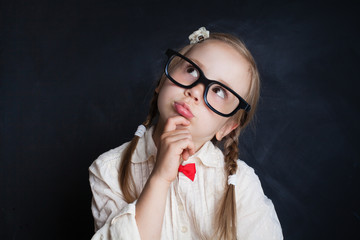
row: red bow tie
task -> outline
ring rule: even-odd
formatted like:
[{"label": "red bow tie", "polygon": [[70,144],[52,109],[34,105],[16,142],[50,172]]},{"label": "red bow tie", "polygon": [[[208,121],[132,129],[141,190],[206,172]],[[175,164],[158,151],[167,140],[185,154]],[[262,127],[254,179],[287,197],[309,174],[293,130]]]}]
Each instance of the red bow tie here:
[{"label": "red bow tie", "polygon": [[196,171],[195,164],[196,163],[190,163],[186,165],[180,165],[178,171],[181,172],[191,180],[194,181]]}]

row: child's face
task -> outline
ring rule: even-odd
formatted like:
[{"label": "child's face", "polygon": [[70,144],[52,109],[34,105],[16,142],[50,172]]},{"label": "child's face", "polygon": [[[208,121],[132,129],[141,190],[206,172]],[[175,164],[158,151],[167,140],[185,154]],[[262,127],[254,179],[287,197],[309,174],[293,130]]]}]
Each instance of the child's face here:
[{"label": "child's face", "polygon": [[[233,118],[226,118],[219,115],[214,112],[208,107],[204,101],[203,96],[205,88],[203,84],[199,84],[190,89],[181,88],[167,79],[164,83],[159,91],[158,102],[158,107],[160,115],[157,127],[162,129],[167,119],[176,116],[181,115],[189,120],[192,123],[187,127],[190,131],[197,150],[207,141],[212,139],[215,135],[219,141],[239,125]],[[207,78],[221,82],[229,87],[243,97],[247,95],[250,84],[250,65],[234,48],[218,40],[208,40],[193,47],[186,56],[198,65],[202,70]]]}]

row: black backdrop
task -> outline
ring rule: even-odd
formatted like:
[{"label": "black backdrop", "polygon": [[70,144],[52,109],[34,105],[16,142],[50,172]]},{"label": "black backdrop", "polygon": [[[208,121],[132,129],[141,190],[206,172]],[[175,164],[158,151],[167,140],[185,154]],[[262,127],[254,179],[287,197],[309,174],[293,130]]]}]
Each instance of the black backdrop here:
[{"label": "black backdrop", "polygon": [[254,126],[243,133],[240,143],[241,158],[255,169],[261,180],[265,192],[273,201],[283,228],[285,239],[360,239],[360,217],[359,124],[359,16],[354,4],[344,1],[340,3],[320,2],[254,1],[196,1],[151,1],[15,1],[1,2],[0,9],[0,228],[0,239],[90,239],[93,232],[93,223],[90,208],[91,197],[87,168],[98,155],[130,139],[139,123],[144,119],[155,82],[161,73],[165,59],[164,52],[168,47],[177,48],[187,43],[187,36],[202,25],[212,31],[223,31],[237,34],[243,39],[257,60],[262,80],[262,96]]}]

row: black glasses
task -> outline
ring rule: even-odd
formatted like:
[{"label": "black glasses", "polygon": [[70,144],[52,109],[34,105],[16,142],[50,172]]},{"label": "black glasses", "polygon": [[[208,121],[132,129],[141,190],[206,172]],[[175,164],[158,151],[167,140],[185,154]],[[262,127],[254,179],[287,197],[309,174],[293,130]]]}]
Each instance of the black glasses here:
[{"label": "black glasses", "polygon": [[235,114],[240,109],[244,109],[247,113],[252,107],[232,89],[220,82],[208,79],[197,65],[188,58],[173,50],[169,49],[166,52],[168,59],[165,69],[166,76],[175,84],[183,88],[189,89],[200,83],[204,84],[205,88],[203,97],[206,104],[212,111],[224,117],[229,117]]}]

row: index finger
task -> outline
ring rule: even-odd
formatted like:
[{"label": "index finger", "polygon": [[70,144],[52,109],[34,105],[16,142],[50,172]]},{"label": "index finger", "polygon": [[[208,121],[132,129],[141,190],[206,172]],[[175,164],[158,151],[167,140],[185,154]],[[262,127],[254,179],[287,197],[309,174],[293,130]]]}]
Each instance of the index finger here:
[{"label": "index finger", "polygon": [[190,123],[187,119],[182,116],[175,116],[177,117],[172,117],[168,119],[167,120],[164,128],[164,132],[168,132],[176,130],[176,126],[179,125],[181,125],[188,126]]}]

